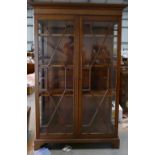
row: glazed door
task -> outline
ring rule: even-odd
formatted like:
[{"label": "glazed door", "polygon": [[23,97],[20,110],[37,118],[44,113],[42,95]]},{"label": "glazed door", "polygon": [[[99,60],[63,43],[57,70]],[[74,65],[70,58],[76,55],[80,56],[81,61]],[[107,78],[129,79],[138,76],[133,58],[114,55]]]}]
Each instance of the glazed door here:
[{"label": "glazed door", "polygon": [[117,50],[118,41],[117,35],[118,37],[118,25],[117,21],[113,18],[103,17],[81,17],[80,24],[81,28],[80,45],[81,49],[80,50],[81,57],[80,64],[80,82],[81,80],[80,89],[80,112],[79,116],[80,126],[80,135],[83,137],[96,137],[98,134],[98,138],[114,135],[116,133],[115,129],[117,120],[115,112],[118,107],[118,103],[116,103],[116,97],[117,89],[116,91],[117,71],[117,67],[118,63],[117,58],[118,51]]},{"label": "glazed door", "polygon": [[75,36],[77,32],[75,24],[76,24],[76,19],[71,16],[53,16],[42,16],[37,19],[37,26],[36,28],[38,41],[38,58],[37,62],[38,70],[38,75],[37,77],[39,82],[38,89],[38,93],[39,97],[37,102],[39,102],[39,106],[36,107],[39,112],[37,119],[38,119],[40,138],[47,138],[51,137],[55,138],[59,138],[59,136],[68,138],[73,136],[75,133],[77,115],[76,110],[76,98],[75,94],[77,94],[76,89],[77,81],[75,77],[77,72],[76,57],[76,46],[75,42],[77,42]]}]

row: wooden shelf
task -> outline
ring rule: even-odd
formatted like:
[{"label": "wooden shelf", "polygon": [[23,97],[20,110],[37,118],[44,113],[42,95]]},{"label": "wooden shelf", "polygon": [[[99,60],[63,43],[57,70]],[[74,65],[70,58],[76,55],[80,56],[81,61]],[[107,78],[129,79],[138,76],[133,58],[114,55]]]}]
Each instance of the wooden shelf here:
[{"label": "wooden shelf", "polygon": [[[105,91],[99,90],[94,90],[88,91],[86,90],[81,93],[85,96],[103,96],[104,95],[106,91],[104,90]],[[108,92],[107,95],[107,96],[111,96],[115,95],[115,91],[113,90],[112,92],[112,90]]]},{"label": "wooden shelf", "polygon": [[53,67],[58,68],[62,68],[66,67],[68,70],[68,68],[72,68],[73,70],[74,65],[70,65],[60,64],[50,64],[52,65],[47,66],[49,65],[39,65],[39,68],[45,68],[49,67],[49,68]]},{"label": "wooden shelf", "polygon": [[95,125],[99,127],[97,129],[97,127],[93,130],[95,130],[93,134],[93,132],[91,127],[93,126],[84,125],[83,123],[82,128],[83,135],[84,134],[91,133],[92,135],[95,134],[99,134],[103,133],[101,134],[108,133],[113,133],[114,129],[114,125],[109,121],[110,122],[107,121],[99,124],[98,122],[98,125]]},{"label": "wooden shelf", "polygon": [[[40,91],[39,96],[50,96],[48,95],[55,96],[61,96],[62,95],[64,90],[62,89],[55,89],[51,91],[47,91],[43,90],[45,91]],[[67,91],[66,89],[65,96],[73,96],[74,94],[73,90],[69,89]]]},{"label": "wooden shelf", "polygon": [[[115,63],[114,65],[112,64],[95,64],[93,65],[92,66],[92,67],[96,67],[99,68],[97,67],[101,68],[108,67],[112,67],[110,66],[116,67]],[[82,69],[83,68],[89,68],[91,66],[89,65],[83,65]]]},{"label": "wooden shelf", "polygon": [[[53,126],[49,126],[48,132],[49,130],[48,134],[52,134],[57,135],[62,134],[62,132],[66,133],[67,134],[71,134],[73,130],[73,126],[74,128],[73,124],[71,127],[71,125],[61,124],[57,124]],[[42,135],[46,135],[47,127],[47,125],[41,125],[40,131]]]},{"label": "wooden shelf", "polygon": [[[55,89],[52,91],[47,91],[49,92],[45,91],[40,91],[39,96],[50,96],[48,95],[55,96],[60,96],[62,95],[64,90],[60,89]],[[82,94],[85,96],[102,96],[104,95],[106,91],[104,90],[105,91],[99,90],[92,90],[90,91],[85,89],[85,90],[82,91]],[[74,95],[74,91],[70,89],[70,90],[68,89],[67,91],[66,89],[65,96],[72,96]],[[115,94],[115,90],[109,90],[109,93],[108,91],[107,96],[114,96]]]},{"label": "wooden shelf", "polygon": [[[50,67],[48,68],[53,67],[58,68],[62,68],[66,67],[67,69],[71,68],[69,69],[73,69],[74,65],[70,65],[60,64],[50,64],[52,65],[47,66],[49,65],[39,65],[39,68],[45,68]],[[112,67],[116,67],[116,64],[112,65],[114,64],[94,64],[96,65],[92,65],[92,69],[94,67],[99,68],[110,67],[114,66]],[[85,69],[89,69],[90,65],[83,65],[82,68]]]},{"label": "wooden shelf", "polygon": [[[53,34],[55,33],[51,34],[46,33],[48,34],[41,33],[37,35],[40,35],[38,36],[45,37],[59,37],[66,36],[64,37],[74,36],[74,34],[64,34],[66,35],[61,34],[57,33],[59,34]],[[105,37],[105,34],[85,34],[82,36],[87,37]],[[113,35],[111,34],[106,37],[117,37],[117,35]]]},{"label": "wooden shelf", "polygon": [[[103,34],[86,34],[82,36],[86,37],[105,37],[107,35]],[[106,37],[117,37],[117,35],[109,35]]]},{"label": "wooden shelf", "polygon": [[44,33],[39,33],[38,35],[42,37],[60,37],[64,36],[69,37],[70,36],[74,36],[74,34],[63,34],[59,33],[53,34],[55,33],[51,34],[47,33],[48,34]]}]

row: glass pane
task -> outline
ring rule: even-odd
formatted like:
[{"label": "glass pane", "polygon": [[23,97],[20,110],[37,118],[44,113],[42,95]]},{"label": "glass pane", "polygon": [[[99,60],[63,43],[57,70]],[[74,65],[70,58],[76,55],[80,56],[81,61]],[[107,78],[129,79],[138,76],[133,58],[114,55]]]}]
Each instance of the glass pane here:
[{"label": "glass pane", "polygon": [[47,90],[47,68],[40,68],[39,71],[39,90]]},{"label": "glass pane", "polygon": [[[39,47],[39,81],[40,103],[40,114],[41,112],[40,123],[41,133],[47,133],[45,134],[54,133],[60,134],[65,133],[73,133],[74,112],[73,108],[74,104],[74,93],[73,88],[74,90],[73,79],[74,75],[73,71],[74,65],[74,22],[66,20],[67,21],[49,20],[40,20],[39,23],[38,35]],[[69,116],[68,118],[68,114],[70,114]]]},{"label": "glass pane", "polygon": [[68,65],[69,64],[73,64],[73,58],[74,42],[74,38],[73,34],[74,30],[73,22],[67,21],[40,21],[39,24],[39,64],[49,65],[56,64],[60,65],[60,64],[64,65],[64,64]]},{"label": "glass pane", "polygon": [[82,111],[83,116],[82,119],[82,126],[81,133],[100,133],[105,134],[109,133],[109,134],[114,132],[114,116],[111,111],[114,109],[113,104],[115,100],[116,82],[116,75],[117,53],[117,34],[118,26],[116,22],[88,21],[83,21],[83,38],[82,61]]},{"label": "glass pane", "polygon": [[55,91],[58,90],[62,91],[65,90],[73,90],[73,68],[61,67],[63,68],[59,67],[53,67],[49,69],[48,70],[48,77],[51,77],[47,79],[49,80],[47,82],[48,88],[48,90],[54,91],[55,89]]},{"label": "glass pane", "polygon": [[[74,119],[73,112],[73,97],[68,95],[64,95],[63,97],[61,96],[41,96],[40,99],[40,110],[41,116],[40,120],[41,128],[41,133],[72,133],[73,131],[73,117]],[[68,118],[68,114],[70,114],[69,116]]]},{"label": "glass pane", "polygon": [[[104,101],[103,100],[103,96],[101,95],[96,94],[93,96],[88,94],[83,96],[83,114],[82,129],[82,133],[109,133],[109,134],[113,132],[114,131],[114,127],[112,123],[113,120],[114,122],[112,115],[112,97],[111,97],[107,95],[105,96]],[[103,102],[102,104],[102,100]]]}]

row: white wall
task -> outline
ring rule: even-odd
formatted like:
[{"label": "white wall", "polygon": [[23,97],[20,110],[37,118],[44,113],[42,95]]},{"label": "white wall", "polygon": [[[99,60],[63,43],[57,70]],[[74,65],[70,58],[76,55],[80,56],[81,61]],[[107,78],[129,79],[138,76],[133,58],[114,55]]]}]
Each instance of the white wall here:
[{"label": "white wall", "polygon": [[128,9],[124,9],[122,16],[122,51],[123,49],[126,50],[127,49],[128,51]]},{"label": "white wall", "polygon": [[27,49],[28,51],[31,50],[31,47],[34,42],[34,19],[33,10],[32,9],[28,9],[27,12]]}]

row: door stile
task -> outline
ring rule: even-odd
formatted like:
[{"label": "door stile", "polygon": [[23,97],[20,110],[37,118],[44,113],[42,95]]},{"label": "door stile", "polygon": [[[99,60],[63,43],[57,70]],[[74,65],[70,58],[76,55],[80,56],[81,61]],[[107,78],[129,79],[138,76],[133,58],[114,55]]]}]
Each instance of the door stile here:
[{"label": "door stile", "polygon": [[34,23],[35,27],[34,25],[35,38],[34,36],[35,40],[35,107],[36,123],[36,138],[39,138],[40,134],[40,115],[39,100],[39,92],[38,77],[38,49],[39,51],[38,45],[39,47],[38,42],[38,18],[39,17],[35,16],[34,22],[35,24]]},{"label": "door stile", "polygon": [[74,69],[74,90],[75,94],[74,92],[75,97],[74,102],[75,102],[74,106],[75,104],[74,108],[75,120],[74,129],[74,133],[75,137],[78,137],[79,133],[79,123],[78,125],[79,119],[79,52],[80,54],[79,50],[80,52],[79,41],[79,32],[80,32],[79,28],[78,24],[79,26],[79,17],[77,16],[75,16],[75,43],[74,41],[75,45],[74,43],[75,50],[74,61],[75,62]]},{"label": "door stile", "polygon": [[119,96],[120,80],[120,74],[121,58],[121,35],[122,23],[121,25],[122,21],[122,17],[121,15],[118,19],[118,38],[117,47],[118,45],[117,52],[117,58],[118,56],[117,61],[117,66],[116,81],[116,101],[115,112],[116,110],[115,115],[115,135],[117,138],[118,134],[118,124],[119,108]]},{"label": "door stile", "polygon": [[[118,17],[114,17],[100,16],[101,17],[93,16],[89,16],[89,18],[86,16],[80,16],[79,21],[80,32],[79,33],[79,49],[80,47],[79,54],[79,104],[78,102],[79,106],[78,108],[79,112],[79,120],[78,131],[79,135],[81,138],[100,137],[116,137],[119,135],[115,133],[119,132],[118,131],[118,104],[118,97],[117,97],[116,98],[115,116],[114,123],[115,123],[114,128],[112,132],[113,133],[83,133],[82,128],[82,122],[84,113],[83,108],[83,88],[83,68],[83,40],[84,42],[83,38],[84,34],[83,28],[83,24],[84,20],[93,20],[97,22],[107,21],[108,22],[115,22],[118,18]],[[118,46],[117,53],[118,54],[117,67],[118,72],[119,72],[120,62],[120,53],[121,45],[120,47],[121,35],[121,17],[119,17],[119,23],[118,28],[119,28],[118,33],[118,37],[119,35],[117,46]],[[117,81],[116,93],[115,91],[116,95],[117,96],[118,96],[118,90],[117,90],[119,87],[118,83],[119,78],[119,74],[117,72],[117,76],[116,83]]]}]

